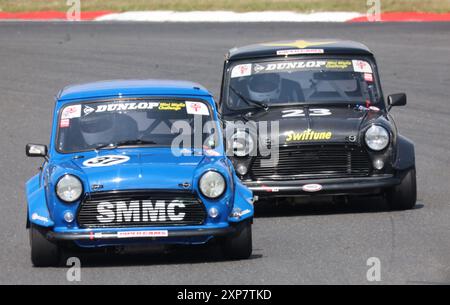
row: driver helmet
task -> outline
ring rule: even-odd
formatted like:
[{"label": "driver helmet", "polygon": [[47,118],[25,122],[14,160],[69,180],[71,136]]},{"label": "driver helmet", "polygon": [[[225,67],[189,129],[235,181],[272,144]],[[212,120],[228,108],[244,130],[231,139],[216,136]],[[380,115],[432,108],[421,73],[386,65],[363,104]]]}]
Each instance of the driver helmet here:
[{"label": "driver helmet", "polygon": [[85,117],[80,120],[80,127],[81,133],[87,145],[92,146],[90,145],[100,144],[111,143],[114,137],[114,127],[113,118],[111,114],[98,114]]},{"label": "driver helmet", "polygon": [[265,74],[255,75],[251,77],[248,83],[248,90],[250,99],[257,101],[268,101],[272,100],[279,99],[281,90],[281,79],[279,75],[271,73],[272,74]]}]

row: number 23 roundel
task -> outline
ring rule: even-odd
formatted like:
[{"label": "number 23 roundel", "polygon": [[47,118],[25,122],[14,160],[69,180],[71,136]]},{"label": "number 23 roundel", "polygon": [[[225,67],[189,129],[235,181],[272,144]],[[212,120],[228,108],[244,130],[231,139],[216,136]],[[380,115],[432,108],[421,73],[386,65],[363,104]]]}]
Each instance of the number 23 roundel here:
[{"label": "number 23 roundel", "polygon": [[118,155],[107,155],[105,156],[101,156],[89,159],[83,162],[83,165],[87,167],[99,167],[110,166],[120,164],[126,162],[130,159],[128,156]]},{"label": "number 23 roundel", "polygon": [[[306,116],[304,110],[296,109],[292,110],[288,110],[282,111],[282,116],[283,118],[296,117],[302,117]],[[332,115],[331,111],[329,109],[311,108],[313,109],[309,109],[309,115],[312,116],[327,116]]]}]

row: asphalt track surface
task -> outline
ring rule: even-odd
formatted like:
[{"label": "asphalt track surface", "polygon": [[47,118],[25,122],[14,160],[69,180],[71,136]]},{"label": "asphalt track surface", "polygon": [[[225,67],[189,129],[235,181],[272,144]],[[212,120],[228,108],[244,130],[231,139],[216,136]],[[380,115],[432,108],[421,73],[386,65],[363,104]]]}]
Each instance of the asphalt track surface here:
[{"label": "asphalt track surface", "polygon": [[0,283],[66,283],[66,267],[42,269],[32,268],[29,257],[28,237],[25,228],[25,213],[24,182],[35,173],[40,161],[24,157],[24,147],[27,142],[48,143],[53,97],[59,89],[68,84],[106,79],[147,78],[189,79],[203,84],[218,95],[223,57],[228,48],[255,42],[307,37],[352,39],[364,42],[377,53],[385,93],[408,92],[409,106],[393,110],[400,131],[416,143],[418,182],[418,208],[404,212],[388,212],[384,202],[377,199],[354,200],[347,205],[334,205],[323,202],[290,207],[258,208],[254,226],[254,253],[251,259],[242,261],[225,261],[215,246],[183,249],[169,253],[150,253],[138,255],[82,255],[81,283],[146,284],[366,284],[367,258],[376,257],[381,260],[381,279],[384,284],[450,283],[450,105],[448,96],[450,92],[450,24],[136,24],[0,23],[0,137],[1,141],[0,202]]}]

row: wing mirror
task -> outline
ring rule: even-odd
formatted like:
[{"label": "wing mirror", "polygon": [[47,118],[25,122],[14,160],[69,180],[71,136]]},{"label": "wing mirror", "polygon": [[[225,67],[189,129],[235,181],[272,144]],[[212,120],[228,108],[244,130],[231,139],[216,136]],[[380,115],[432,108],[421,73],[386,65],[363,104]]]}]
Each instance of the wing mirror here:
[{"label": "wing mirror", "polygon": [[36,144],[27,144],[26,147],[26,155],[29,157],[42,157],[46,158],[47,157],[48,149],[46,145]]},{"label": "wing mirror", "polygon": [[407,103],[407,97],[405,93],[400,93],[398,94],[393,94],[388,96],[388,101],[389,111],[392,107],[397,106],[405,106]]}]

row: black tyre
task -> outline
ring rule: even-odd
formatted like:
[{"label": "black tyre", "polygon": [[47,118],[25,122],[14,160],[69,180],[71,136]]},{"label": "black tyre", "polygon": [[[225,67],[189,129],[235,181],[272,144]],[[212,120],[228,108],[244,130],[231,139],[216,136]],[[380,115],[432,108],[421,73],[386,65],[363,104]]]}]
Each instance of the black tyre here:
[{"label": "black tyre", "polygon": [[226,258],[231,259],[246,259],[250,257],[252,253],[252,225],[250,221],[249,221],[242,224],[238,227],[238,231],[233,235],[225,238],[222,245],[223,252]]},{"label": "black tyre", "polygon": [[60,256],[60,250],[57,244],[51,242],[46,238],[46,234],[47,230],[38,226],[31,224],[29,231],[30,242],[31,250],[31,258],[32,264],[36,267],[45,267],[56,266],[59,264]]},{"label": "black tyre", "polygon": [[394,187],[387,192],[386,196],[389,207],[393,210],[406,210],[413,209],[416,204],[417,195],[416,176],[416,172],[415,168],[408,171],[400,184]]}]

